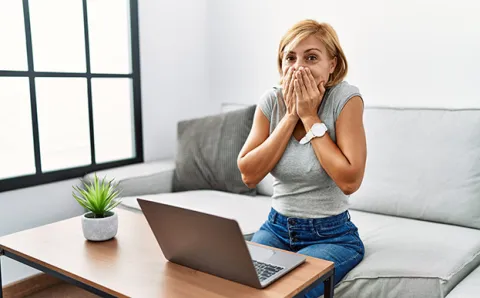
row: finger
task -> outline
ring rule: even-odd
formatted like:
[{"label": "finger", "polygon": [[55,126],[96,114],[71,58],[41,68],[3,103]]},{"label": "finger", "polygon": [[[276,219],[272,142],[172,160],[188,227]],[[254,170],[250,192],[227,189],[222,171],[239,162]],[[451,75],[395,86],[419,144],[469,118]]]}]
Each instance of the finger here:
[{"label": "finger", "polygon": [[[287,99],[290,100],[290,99],[294,93],[294,81],[292,80],[290,80],[289,84],[289,88],[286,94]],[[293,75],[292,78],[294,78]]]},{"label": "finger", "polygon": [[291,79],[293,71],[293,67],[290,67],[288,71],[287,70],[286,78],[284,84],[285,82],[285,93],[288,93],[289,89],[289,88],[293,87],[291,86],[292,84]]},{"label": "finger", "polygon": [[292,71],[289,77],[290,83],[293,88],[293,81],[296,77],[297,70],[296,72],[296,70],[292,68]]},{"label": "finger", "polygon": [[290,96],[294,96],[295,95],[294,86],[294,82],[297,78],[296,79],[298,71],[299,70],[295,70],[295,68],[292,72],[290,84]]},{"label": "finger", "polygon": [[325,84],[323,80],[321,83],[320,81],[319,87],[320,85],[319,89],[322,96],[325,92],[326,90],[325,88]]},{"label": "finger", "polygon": [[304,78],[303,74],[305,70],[303,69],[301,69],[298,73],[298,78],[301,91],[303,96],[309,96],[309,95],[306,89]]},{"label": "finger", "polygon": [[318,87],[315,82],[315,80],[312,73],[311,72],[311,71],[308,67],[307,69],[307,73],[310,80],[311,86],[313,90],[318,89]]},{"label": "finger", "polygon": [[302,94],[300,86],[298,79],[295,79],[294,82],[294,91],[297,98],[298,99],[302,99]]},{"label": "finger", "polygon": [[290,95],[294,86],[293,85],[293,80],[295,76],[295,71],[294,67],[291,67],[289,70],[289,74],[287,80],[288,80],[288,84],[289,88],[287,91],[287,93],[290,93]]},{"label": "finger", "polygon": [[287,68],[287,71],[283,73],[282,82],[282,86],[285,87],[287,82],[288,82],[288,75],[290,71],[290,67],[288,70]]},{"label": "finger", "polygon": [[291,80],[290,79],[292,72],[292,67],[290,67],[286,73],[286,80],[287,82]]},{"label": "finger", "polygon": [[295,73],[295,77],[298,81],[299,82],[299,86],[301,86],[303,83],[303,79],[301,73],[302,69],[300,69]]},{"label": "finger", "polygon": [[[305,84],[306,92],[311,96],[309,97],[314,98],[316,95],[316,90],[312,88],[312,84],[310,79],[308,75],[307,69],[305,69],[302,73],[303,80]],[[317,89],[318,91],[318,88]]]},{"label": "finger", "polygon": [[286,95],[288,92],[290,84],[290,81],[286,79],[286,76],[283,82],[284,95]]}]

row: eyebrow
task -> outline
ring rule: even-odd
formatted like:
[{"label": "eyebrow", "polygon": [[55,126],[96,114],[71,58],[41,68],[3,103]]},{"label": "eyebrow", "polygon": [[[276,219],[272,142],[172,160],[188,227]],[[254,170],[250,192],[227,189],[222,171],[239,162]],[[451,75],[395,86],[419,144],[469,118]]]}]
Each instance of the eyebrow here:
[{"label": "eyebrow", "polygon": [[[305,52],[305,53],[315,50],[321,52],[319,53],[323,53],[320,49],[316,48],[309,48],[311,49],[307,49]],[[293,51],[290,51],[286,53],[287,55],[290,54],[297,54]]]},{"label": "eyebrow", "polygon": [[322,52],[320,49],[316,48],[311,48],[305,51],[306,52],[310,52],[308,51],[316,50],[320,52],[321,54]]}]

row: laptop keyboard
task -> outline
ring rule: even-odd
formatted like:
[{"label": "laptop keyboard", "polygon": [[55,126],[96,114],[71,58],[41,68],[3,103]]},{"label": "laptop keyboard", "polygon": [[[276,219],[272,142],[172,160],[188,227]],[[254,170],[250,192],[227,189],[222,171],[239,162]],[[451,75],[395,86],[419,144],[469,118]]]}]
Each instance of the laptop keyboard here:
[{"label": "laptop keyboard", "polygon": [[283,269],[285,268],[283,267],[276,266],[269,264],[253,260],[253,263],[260,281],[263,281],[272,276]]}]

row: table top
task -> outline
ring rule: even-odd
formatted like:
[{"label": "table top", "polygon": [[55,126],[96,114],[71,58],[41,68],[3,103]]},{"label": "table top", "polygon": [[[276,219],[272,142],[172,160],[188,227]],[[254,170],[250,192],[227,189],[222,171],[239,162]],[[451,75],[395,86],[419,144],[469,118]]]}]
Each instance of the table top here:
[{"label": "table top", "polygon": [[306,262],[265,289],[260,290],[169,262],[165,258],[143,214],[117,208],[119,227],[117,235],[114,239],[103,242],[88,242],[83,235],[80,216],[8,235],[0,238],[0,248],[20,256],[86,284],[118,297],[182,297],[195,293],[195,296],[208,297],[228,297],[237,296],[260,297],[291,297],[334,268],[333,263],[325,260],[307,257]]}]

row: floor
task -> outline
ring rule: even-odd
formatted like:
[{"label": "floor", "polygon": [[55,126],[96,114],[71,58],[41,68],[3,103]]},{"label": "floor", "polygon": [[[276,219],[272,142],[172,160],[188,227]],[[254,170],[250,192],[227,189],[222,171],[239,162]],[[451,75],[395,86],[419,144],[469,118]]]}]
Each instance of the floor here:
[{"label": "floor", "polygon": [[95,298],[100,297],[70,284],[62,283],[45,289],[34,294],[28,296],[25,298],[83,298]]}]

